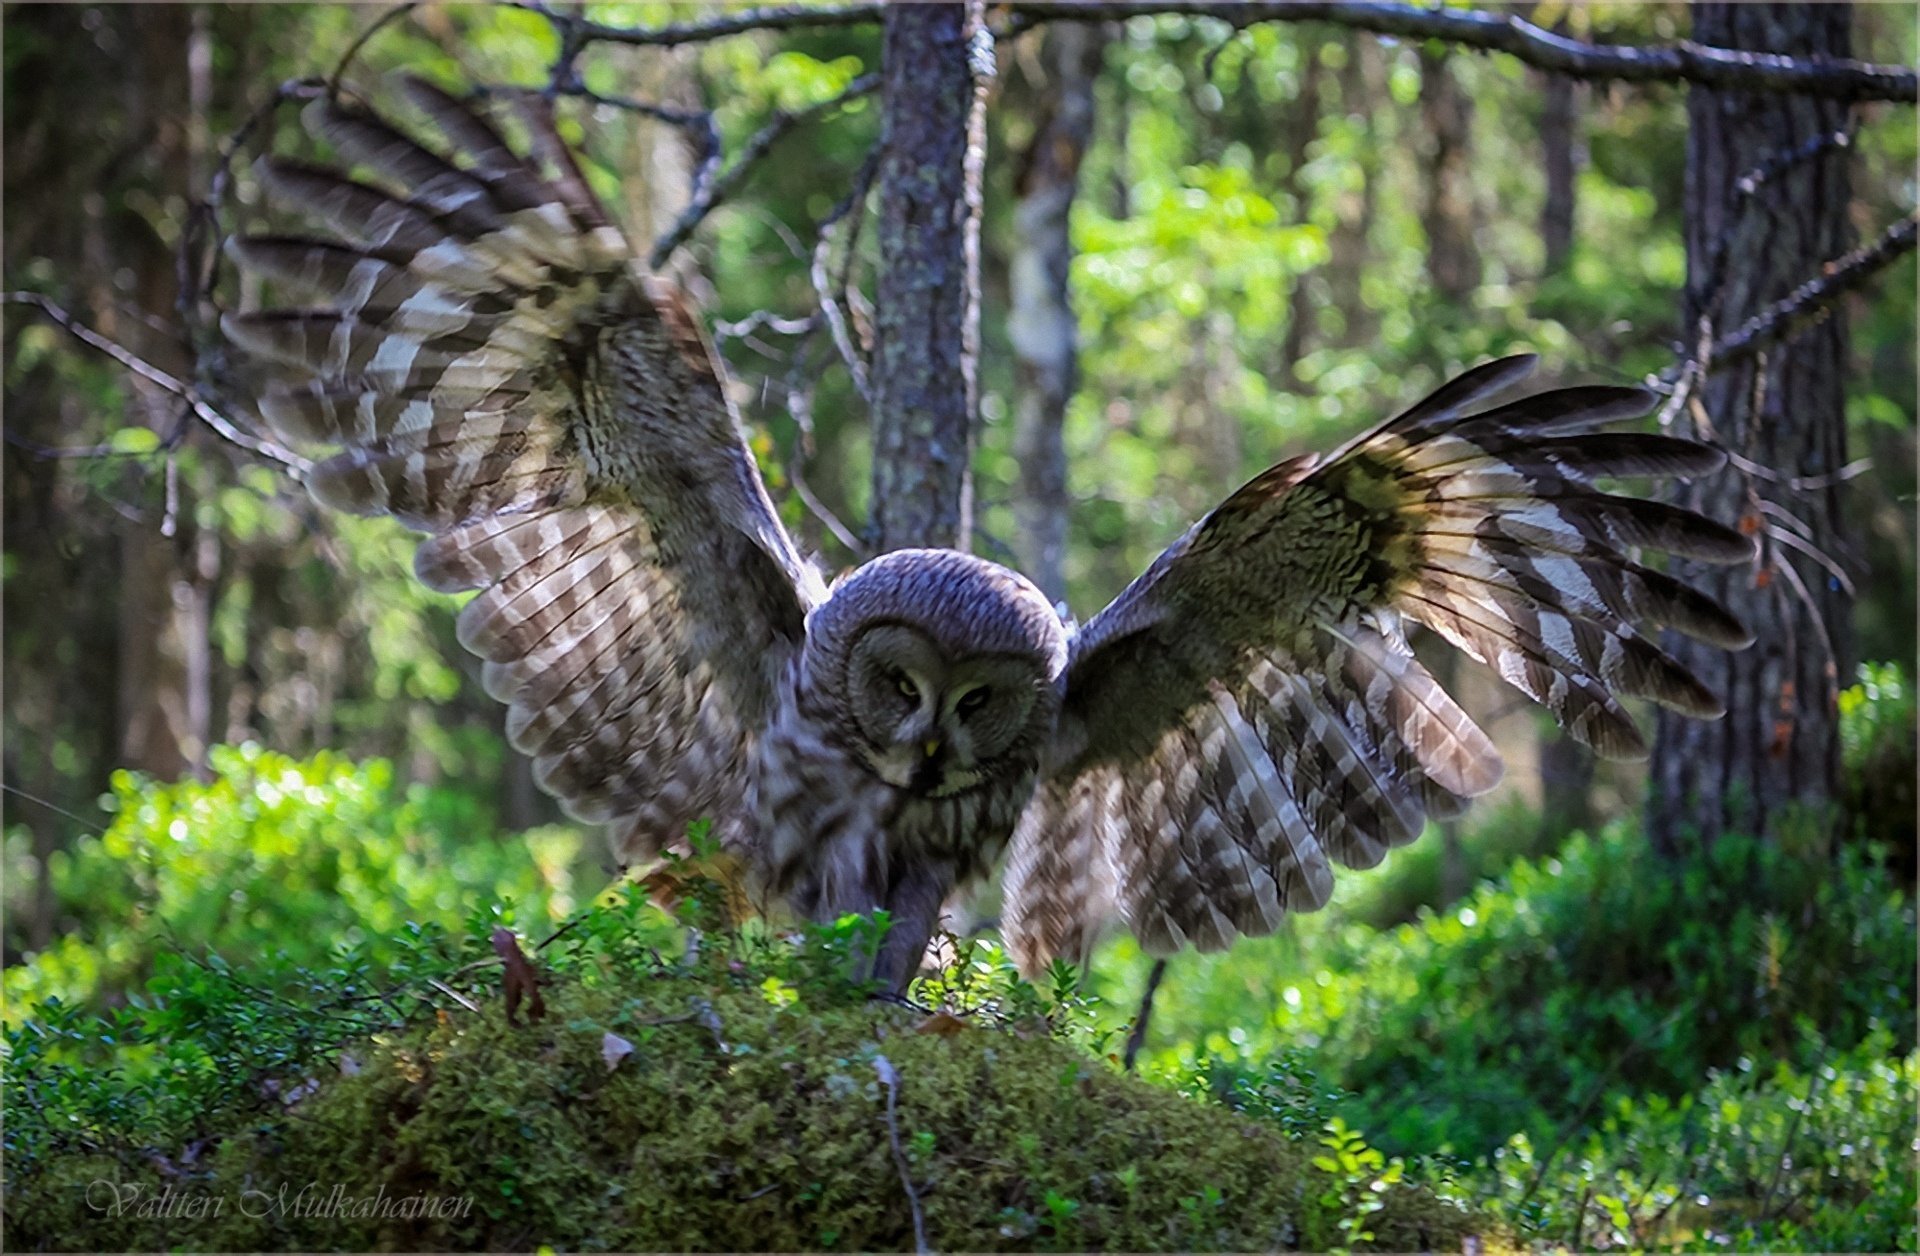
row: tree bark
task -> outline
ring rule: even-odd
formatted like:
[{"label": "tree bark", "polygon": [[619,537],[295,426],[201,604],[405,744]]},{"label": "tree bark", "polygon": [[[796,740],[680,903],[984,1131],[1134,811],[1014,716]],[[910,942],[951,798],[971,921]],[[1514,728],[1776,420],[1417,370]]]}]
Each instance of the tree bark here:
[{"label": "tree bark", "polygon": [[1426,193],[1421,216],[1428,243],[1427,268],[1438,297],[1449,304],[1464,305],[1480,285],[1482,264],[1474,233],[1476,219],[1471,164],[1471,102],[1459,85],[1444,52],[1421,51],[1420,108],[1430,144],[1426,162]]},{"label": "tree bark", "polygon": [[[1302,176],[1313,140],[1317,139],[1322,108],[1321,88],[1324,71],[1319,40],[1302,40],[1298,94],[1278,116],[1277,145],[1288,163],[1281,185],[1292,201],[1295,218],[1308,221],[1310,193]],[[1306,354],[1318,302],[1308,273],[1293,274],[1286,327],[1281,343],[1279,368],[1274,374],[1284,388],[1302,391],[1296,368]],[[1251,81],[1250,76],[1242,76],[1243,91]]]},{"label": "tree bark", "polygon": [[[1736,655],[1676,638],[1667,647],[1727,702],[1728,716],[1717,722],[1691,721],[1662,712],[1658,723],[1648,828],[1655,846],[1671,854],[1729,831],[1779,833],[1794,812],[1824,824],[1838,785],[1837,688],[1851,654],[1850,600],[1820,564],[1766,539],[1764,501],[1797,515],[1816,545],[1833,555],[1842,551],[1844,485],[1789,490],[1778,477],[1831,477],[1846,463],[1842,373],[1846,347],[1845,315],[1837,311],[1761,356],[1711,375],[1696,393],[1702,435],[1743,456],[1759,472],[1728,471],[1683,489],[1682,503],[1762,535],[1757,566],[1683,571],[1682,575],[1720,598],[1758,637],[1754,646]],[[1689,271],[1684,306],[1689,348],[1704,330],[1720,335],[1791,291],[1848,247],[1849,182],[1846,150],[1830,146],[1743,190],[1741,176],[1810,138],[1845,126],[1845,105],[1806,97],[1697,90],[1690,90],[1685,229]],[[1724,46],[1801,55],[1846,56],[1850,45],[1851,5],[1700,3],[1693,6],[1694,39]]]},{"label": "tree bark", "polygon": [[1101,26],[1075,23],[1048,29],[1041,56],[1048,77],[1038,106],[1039,120],[1030,148],[1021,158],[1015,209],[1016,240],[1009,268],[1011,299],[1008,332],[1016,362],[1015,449],[1021,467],[1015,511],[1020,533],[1016,543],[1026,575],[1052,600],[1063,600],[1066,592],[1064,558],[1069,512],[1063,423],[1078,383],[1077,326],[1068,291],[1071,261],[1070,212],[1077,193],[1080,166],[1091,140],[1095,118],[1093,88],[1106,40]]},{"label": "tree bark", "polygon": [[[1575,181],[1579,158],[1578,81],[1561,73],[1542,72],[1540,138],[1546,184],[1541,226],[1544,255],[1543,273],[1554,276],[1565,269],[1572,251],[1576,203]],[[1556,26],[1556,33],[1564,33],[1564,22]]]},{"label": "tree bark", "polygon": [[883,108],[886,150],[881,165],[877,232],[879,255],[873,368],[873,488],[869,533],[876,551],[918,546],[967,547],[971,528],[971,458],[977,397],[980,177],[985,148],[984,99],[993,64],[979,0],[961,4],[895,3],[885,10]]}]

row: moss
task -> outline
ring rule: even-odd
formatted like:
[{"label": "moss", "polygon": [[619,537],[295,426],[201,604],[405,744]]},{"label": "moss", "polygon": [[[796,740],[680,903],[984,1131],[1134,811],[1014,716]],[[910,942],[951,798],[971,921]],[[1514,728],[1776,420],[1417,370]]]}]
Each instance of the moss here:
[{"label": "moss", "polygon": [[[266,1250],[285,1249],[896,1250],[913,1246],[913,1220],[889,1128],[881,1056],[899,1075],[895,1125],[933,1247],[948,1250],[1325,1248],[1339,1242],[1340,1186],[1310,1162],[1316,1151],[1248,1118],[1118,1073],[1080,1049],[1037,1032],[970,1023],[956,1032],[923,1032],[924,1017],[906,1007],[764,989],[743,972],[617,978],[554,985],[543,1022],[512,1026],[497,1007],[451,1013],[350,1051],[349,1063],[282,1111],[161,1156],[61,1155],[11,1184],[6,1240],[17,1248]],[[1417,1185],[1392,1185],[1366,1223],[1384,1249],[1457,1249],[1476,1221]],[[608,1033],[633,1047],[610,1068]],[[382,1199],[386,1216],[353,1215]]]}]

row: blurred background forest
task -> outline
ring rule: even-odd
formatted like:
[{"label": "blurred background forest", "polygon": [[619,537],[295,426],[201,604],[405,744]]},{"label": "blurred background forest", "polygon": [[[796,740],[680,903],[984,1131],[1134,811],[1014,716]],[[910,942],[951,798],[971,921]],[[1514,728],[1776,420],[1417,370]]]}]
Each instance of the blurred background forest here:
[{"label": "blurred background forest", "polygon": [[[1843,819],[1656,850],[1641,828],[1648,767],[1594,763],[1534,709],[1468,662],[1451,679],[1509,759],[1502,791],[1369,873],[1342,877],[1329,910],[1220,957],[1179,956],[1158,986],[1141,1072],[1320,1137],[1335,1116],[1386,1153],[1475,1166],[1472,1191],[1564,1240],[1648,1244],[1717,1232],[1754,1245],[1863,1249],[1913,1242],[1915,462],[1915,265],[1910,252],[1839,304],[1845,475],[1820,488],[1844,530],[1807,536],[1795,562],[1847,623],[1836,654]],[[1688,277],[1689,90],[1679,83],[1583,83],[1495,55],[1322,24],[1142,15],[1121,22],[1041,25],[998,41],[984,169],[979,420],[973,470],[974,550],[1025,569],[1085,619],[1233,486],[1280,457],[1334,445],[1468,365],[1508,352],[1540,353],[1539,384],[1643,381],[1676,365]],[[412,920],[455,928],[501,903],[528,932],[544,932],[598,895],[611,876],[600,841],[538,792],[452,630],[459,601],[421,589],[400,527],[323,513],[273,465],[207,427],[171,392],[21,302],[5,306],[5,949],[9,1026],[118,1007],[164,973],[163,951],[322,963],[337,945],[379,948]],[[768,484],[790,527],[835,570],[859,556],[873,470],[867,407],[835,341],[870,335],[877,232],[861,226],[879,120],[879,26],[766,30],[668,48],[589,44],[565,116],[597,188],[639,243],[664,237],[718,169],[725,193],[664,262],[705,306]],[[380,11],[343,5],[10,5],[5,11],[5,289],[38,295],[176,381],[195,373],[179,245],[236,135],[283,80],[330,74]],[[378,101],[403,69],[452,86],[545,83],[562,50],[553,21],[524,9],[426,5],[397,16],[358,49],[348,78]],[[1848,249],[1914,210],[1915,122],[1910,104],[1854,102],[1816,158],[1845,168]],[[1672,44],[1691,30],[1684,4],[1546,3],[1525,8],[1537,25],[1619,44]],[[1123,1033],[1146,990],[1149,960],[1114,940],[1074,996]],[[297,147],[294,108],[263,115],[232,160],[226,225],[255,210],[254,153]],[[1916,34],[1908,6],[1855,6],[1853,56],[1911,66]],[[715,10],[666,3],[587,6],[602,23],[657,26]]]}]

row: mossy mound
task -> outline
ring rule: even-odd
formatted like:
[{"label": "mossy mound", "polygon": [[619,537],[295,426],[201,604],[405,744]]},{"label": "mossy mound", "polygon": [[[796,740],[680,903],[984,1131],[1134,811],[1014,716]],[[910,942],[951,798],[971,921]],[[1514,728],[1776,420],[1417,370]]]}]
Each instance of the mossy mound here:
[{"label": "mossy mound", "polygon": [[1373,1246],[1391,1250],[1458,1249],[1477,1221],[1419,1186],[1341,1181],[1311,1163],[1318,1149],[1225,1109],[1140,1081],[1049,1035],[842,997],[812,997],[742,972],[677,978],[616,976],[553,985],[543,1020],[511,1025],[499,1005],[440,1013],[430,1022],[351,1050],[341,1069],[283,1108],[170,1153],[133,1158],[67,1151],[11,1185],[6,1233],[12,1249],[187,1250],[561,1249],[618,1250],[910,1250],[916,1242],[910,1179],[930,1246],[946,1250],[1179,1250],[1322,1249],[1348,1242],[1339,1222],[1365,1200]]}]

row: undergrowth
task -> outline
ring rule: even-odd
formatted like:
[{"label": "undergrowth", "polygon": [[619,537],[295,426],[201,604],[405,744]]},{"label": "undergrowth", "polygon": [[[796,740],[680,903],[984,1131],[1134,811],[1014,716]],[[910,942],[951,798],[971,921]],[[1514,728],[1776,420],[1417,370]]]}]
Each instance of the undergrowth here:
[{"label": "undergrowth", "polygon": [[[1100,1037],[1068,971],[1039,988],[1017,978],[996,949],[971,943],[938,987],[939,1010],[881,1002],[847,976],[875,923],[858,917],[789,937],[725,925],[711,895],[696,891],[671,915],[626,892],[582,913],[544,947],[507,945],[484,919],[466,931],[418,930],[378,982],[351,949],[320,969],[260,963],[245,975],[211,959],[160,964],[139,1000],[110,1013],[41,1005],[8,1035],[7,1242],[12,1248],[379,1249],[891,1250],[927,1243],[959,1250],[1233,1250],[1330,1246],[1457,1247],[1466,1233],[1499,1231],[1373,1159],[1333,1160],[1268,1125],[1124,1075],[1091,1048]],[[540,1006],[513,974],[529,963],[540,971]]]}]

